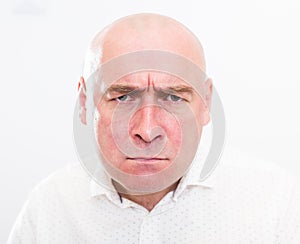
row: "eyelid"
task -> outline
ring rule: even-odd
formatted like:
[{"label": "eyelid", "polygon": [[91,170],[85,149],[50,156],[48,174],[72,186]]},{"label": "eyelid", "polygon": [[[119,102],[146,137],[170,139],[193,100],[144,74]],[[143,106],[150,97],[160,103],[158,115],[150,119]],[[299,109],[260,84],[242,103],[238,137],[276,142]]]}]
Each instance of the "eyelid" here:
[{"label": "eyelid", "polygon": [[163,95],[178,95],[178,93],[172,90],[166,89],[162,90],[160,90],[156,93]]},{"label": "eyelid", "polygon": [[163,97],[165,98],[171,95],[177,96],[178,97],[185,101],[189,101],[191,99],[191,95],[187,96],[183,96],[182,94],[184,93],[180,93],[172,90],[167,89],[169,90],[160,90],[158,94],[159,94],[158,97]]},{"label": "eyelid", "polygon": [[113,91],[109,93],[107,93],[107,98],[110,100],[114,100],[118,98],[126,95],[131,97],[134,98],[138,97],[139,95],[145,91],[145,89],[134,89],[134,90],[127,92],[115,92],[115,95],[113,95],[114,91]]}]

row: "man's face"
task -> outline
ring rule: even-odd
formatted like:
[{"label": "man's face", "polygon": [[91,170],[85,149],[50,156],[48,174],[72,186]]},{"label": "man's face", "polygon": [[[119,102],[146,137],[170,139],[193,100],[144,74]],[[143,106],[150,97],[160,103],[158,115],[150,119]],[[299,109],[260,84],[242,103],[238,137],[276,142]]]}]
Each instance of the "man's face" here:
[{"label": "man's face", "polygon": [[[196,135],[190,141],[190,143],[198,143],[200,139],[203,125],[207,123],[207,117],[208,109],[204,104],[202,99],[193,87],[187,83],[175,77],[165,73],[155,72],[141,72],[128,75],[110,85],[103,96],[97,107],[99,114],[99,118],[97,122],[97,138],[100,150],[106,162],[123,172],[135,175],[146,175],[158,173],[171,165],[177,157],[182,146],[188,147],[188,145],[182,145],[182,134],[188,132],[182,130],[183,124],[185,128],[191,128],[195,122],[198,128]],[[186,113],[189,109],[191,113]]]}]

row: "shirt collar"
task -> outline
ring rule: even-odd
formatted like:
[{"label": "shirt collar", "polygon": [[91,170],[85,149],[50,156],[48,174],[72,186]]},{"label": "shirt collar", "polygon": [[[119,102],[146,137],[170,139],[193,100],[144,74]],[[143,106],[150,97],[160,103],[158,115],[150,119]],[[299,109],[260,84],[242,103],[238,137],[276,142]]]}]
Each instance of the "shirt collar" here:
[{"label": "shirt collar", "polygon": [[117,194],[117,192],[113,190],[115,189],[112,183],[111,178],[103,169],[98,169],[96,174],[97,178],[100,178],[104,181],[100,183],[96,182],[98,181],[93,177],[90,181],[90,197],[95,197],[101,195],[105,195],[109,198],[113,197],[111,196]]}]

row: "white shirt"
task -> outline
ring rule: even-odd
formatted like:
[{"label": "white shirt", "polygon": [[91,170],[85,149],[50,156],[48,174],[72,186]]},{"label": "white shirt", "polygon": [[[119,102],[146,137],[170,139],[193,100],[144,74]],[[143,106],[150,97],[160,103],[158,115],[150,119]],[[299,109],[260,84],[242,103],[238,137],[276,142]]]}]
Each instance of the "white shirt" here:
[{"label": "white shirt", "polygon": [[241,243],[245,244],[250,243],[300,243],[300,198],[299,189],[289,174],[277,168],[236,152],[225,152],[217,169],[205,182],[198,182],[195,172],[191,170],[181,181],[175,192],[168,193],[155,207],[151,212],[129,200],[120,198],[117,192],[112,192],[94,182],[79,165],[73,165],[56,172],[41,183],[34,189],[19,215],[10,235],[8,243],[41,243],[45,244],[107,243],[205,243]]}]

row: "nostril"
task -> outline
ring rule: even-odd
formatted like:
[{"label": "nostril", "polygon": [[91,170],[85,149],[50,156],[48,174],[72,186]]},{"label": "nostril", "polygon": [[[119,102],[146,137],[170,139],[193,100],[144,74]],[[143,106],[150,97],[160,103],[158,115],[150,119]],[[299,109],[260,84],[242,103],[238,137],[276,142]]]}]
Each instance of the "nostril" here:
[{"label": "nostril", "polygon": [[153,137],[151,141],[153,141],[161,138],[163,136],[160,135],[155,136],[154,139]]},{"label": "nostril", "polygon": [[151,142],[150,138],[144,137],[140,136],[142,135],[136,134],[135,137],[137,138],[138,142],[142,142],[147,144],[150,143],[151,143]]},{"label": "nostril", "polygon": [[138,134],[135,135],[138,139],[143,140],[143,138]]}]

